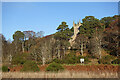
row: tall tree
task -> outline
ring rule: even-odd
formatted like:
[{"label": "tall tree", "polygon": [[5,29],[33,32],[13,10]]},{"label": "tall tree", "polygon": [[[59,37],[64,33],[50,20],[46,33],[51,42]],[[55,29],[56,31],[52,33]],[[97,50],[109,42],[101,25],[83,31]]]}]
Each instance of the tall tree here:
[{"label": "tall tree", "polygon": [[61,32],[67,29],[68,28],[68,24],[67,26],[66,22],[62,22],[61,25],[58,26],[57,30]]},{"label": "tall tree", "polygon": [[44,32],[42,31],[40,31],[36,33],[36,37],[41,38],[44,36]]},{"label": "tall tree", "polygon": [[[1,54],[3,54],[1,55],[3,58],[6,58],[8,54],[8,52],[7,52],[7,46],[9,46],[7,45],[7,42],[5,38],[4,35],[0,34],[0,48],[2,53]],[[2,55],[3,55],[3,56]]]},{"label": "tall tree", "polygon": [[[86,16],[83,20],[82,18],[83,23],[83,27],[81,32],[85,34],[85,35],[89,37],[91,45],[91,53],[94,53],[92,54],[97,56],[98,54],[100,59],[101,57],[101,38],[102,40],[101,36],[102,38],[102,34],[100,35],[100,32],[101,34],[104,26],[102,26],[99,20],[100,19],[98,19],[93,16]],[[98,36],[99,34],[100,36],[100,37]]]},{"label": "tall tree", "polygon": [[[88,39],[88,37],[83,34],[78,34],[75,40],[75,45],[73,45],[77,48],[75,49],[79,49],[80,48],[81,55],[83,56],[84,51],[86,48],[87,43]],[[78,46],[78,44],[79,44],[79,45]]]},{"label": "tall tree", "polygon": [[18,48],[18,44],[21,43],[22,43],[22,50],[24,53],[24,33],[20,31],[16,31],[13,35],[13,37],[16,47],[16,51]]},{"label": "tall tree", "polygon": [[35,32],[33,31],[23,31],[23,32],[25,36],[25,40],[35,37]]},{"label": "tall tree", "polygon": [[70,38],[72,34],[72,32],[68,27],[67,23],[66,22],[62,22],[58,27],[58,29],[57,27],[58,32],[56,32],[54,38],[57,40],[58,44],[57,48],[58,50],[58,58],[62,58],[62,55],[60,54],[61,52],[59,51],[63,50],[63,58],[65,55],[65,53],[68,46],[70,45],[68,41]]},{"label": "tall tree", "polygon": [[25,42],[26,46],[25,44],[27,51],[29,51],[29,49],[31,46],[32,45],[35,43],[33,42],[35,38],[35,32],[33,31],[23,31],[23,32],[25,36]]},{"label": "tall tree", "polygon": [[40,61],[38,60],[42,61],[43,65],[47,62],[45,61],[51,61],[53,57],[53,54],[55,54],[54,49],[55,49],[54,42],[55,44],[54,40],[55,41],[52,35],[51,36],[47,36],[42,38],[36,39],[38,40],[36,45],[32,46],[30,50],[34,59],[36,60],[34,61]]},{"label": "tall tree", "polygon": [[119,55],[120,51],[119,52],[120,45],[119,47],[120,42],[120,38],[119,33],[120,35],[119,29],[120,31],[120,24],[119,26],[120,20],[120,16],[115,15],[115,16],[112,17],[116,20],[113,20],[109,25],[104,32],[104,39],[103,37],[104,43],[104,48],[110,51],[110,54],[115,56],[119,56],[120,54]]},{"label": "tall tree", "polygon": [[101,19],[100,22],[105,25],[105,28],[109,27],[110,23],[116,19],[113,17],[105,17]]}]

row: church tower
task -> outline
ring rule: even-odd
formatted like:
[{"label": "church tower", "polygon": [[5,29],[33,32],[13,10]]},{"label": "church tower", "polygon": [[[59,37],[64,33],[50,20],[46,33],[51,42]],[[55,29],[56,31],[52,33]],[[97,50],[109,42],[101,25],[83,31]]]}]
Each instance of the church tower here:
[{"label": "church tower", "polygon": [[79,33],[79,28],[82,24],[81,25],[80,19],[78,23],[79,24],[75,24],[74,20],[73,23],[74,33],[72,37],[70,38],[73,38],[69,40],[71,47],[74,43],[76,38],[78,33]]}]

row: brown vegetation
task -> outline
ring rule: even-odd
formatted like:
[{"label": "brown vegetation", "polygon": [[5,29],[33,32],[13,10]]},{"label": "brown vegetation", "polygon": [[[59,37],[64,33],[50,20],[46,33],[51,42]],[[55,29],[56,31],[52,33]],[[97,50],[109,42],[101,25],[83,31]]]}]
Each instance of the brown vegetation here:
[{"label": "brown vegetation", "polygon": [[[83,64],[79,65],[81,64],[77,64],[75,65],[64,65],[62,66],[66,69],[64,70],[71,71],[79,72],[83,71],[87,71],[100,72],[106,72],[104,71],[111,72],[116,72],[120,71],[119,66],[120,68],[120,66],[115,65],[117,66],[111,65],[101,65],[103,64],[99,65],[85,65]],[[20,70],[21,68],[22,70],[22,66],[17,66],[10,69],[11,72],[17,72],[15,71],[19,72]],[[45,70],[48,65],[47,64],[45,65],[38,65],[38,66],[40,70],[41,71],[45,71]]]}]

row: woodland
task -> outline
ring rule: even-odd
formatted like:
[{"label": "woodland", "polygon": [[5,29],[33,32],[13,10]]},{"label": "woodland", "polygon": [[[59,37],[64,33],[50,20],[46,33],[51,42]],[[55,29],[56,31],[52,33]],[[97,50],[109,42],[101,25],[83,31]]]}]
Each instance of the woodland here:
[{"label": "woodland", "polygon": [[75,64],[81,64],[80,62],[80,58],[84,58],[85,60],[83,64],[87,65],[94,64],[98,65],[100,64],[119,65],[120,63],[120,17],[119,15],[115,15],[111,17],[104,17],[100,19],[98,19],[93,16],[86,16],[86,17],[82,19],[82,24],[79,28],[79,33],[78,33],[73,45],[71,47],[69,40],[70,40],[72,35],[74,35],[74,27],[70,28],[68,27],[67,22],[64,21],[59,24],[58,23],[57,32],[49,35],[45,36],[43,31],[38,32],[30,31],[15,31],[13,35],[13,41],[6,40],[6,39],[3,34],[0,34],[0,36],[2,47],[2,57],[2,63],[3,65],[2,70],[4,71],[8,71],[10,66],[11,67],[18,66],[22,66],[23,68],[19,71],[39,71],[38,65],[44,65],[48,64],[49,65],[46,69],[46,71],[55,71],[64,70],[62,66],[64,63],[64,65]]}]

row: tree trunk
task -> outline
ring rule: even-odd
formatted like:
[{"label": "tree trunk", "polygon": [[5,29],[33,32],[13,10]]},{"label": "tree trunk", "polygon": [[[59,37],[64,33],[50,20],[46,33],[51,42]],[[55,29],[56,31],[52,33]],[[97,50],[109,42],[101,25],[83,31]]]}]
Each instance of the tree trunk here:
[{"label": "tree trunk", "polygon": [[99,54],[101,60],[101,38],[100,40],[99,50]]},{"label": "tree trunk", "polygon": [[17,46],[17,43],[15,41],[15,53],[17,53],[17,48],[18,50]]},{"label": "tree trunk", "polygon": [[99,55],[100,60],[101,58],[101,47],[99,45],[98,49],[99,53],[98,51]]},{"label": "tree trunk", "polygon": [[35,52],[35,60],[37,63],[37,54]]},{"label": "tree trunk", "polygon": [[81,53],[83,57],[83,41],[81,44]]},{"label": "tree trunk", "polygon": [[117,47],[116,45],[117,49],[117,57],[119,57],[119,41],[117,41]]},{"label": "tree trunk", "polygon": [[119,57],[120,56],[119,47],[120,47],[119,44],[119,40],[120,42],[119,36],[120,34],[118,33],[120,30],[120,26],[117,32],[117,38],[115,39],[119,39],[117,41],[117,57]]},{"label": "tree trunk", "polygon": [[60,43],[57,48],[58,50],[57,54],[58,52],[58,59],[60,59]]},{"label": "tree trunk", "polygon": [[10,53],[9,60],[9,64],[11,64],[12,59],[12,55]]},{"label": "tree trunk", "polygon": [[43,65],[45,65],[45,58],[43,56],[42,62],[43,60]]},{"label": "tree trunk", "polygon": [[98,50],[97,50],[100,60],[101,58],[101,35],[100,33],[97,37],[96,35],[96,39]]},{"label": "tree trunk", "polygon": [[22,43],[22,51],[24,54],[24,40]]},{"label": "tree trunk", "polygon": [[52,47],[52,60],[54,55],[53,56],[54,51]]},{"label": "tree trunk", "polygon": [[30,44],[28,42],[28,52],[29,50]]},{"label": "tree trunk", "polygon": [[58,59],[60,59],[60,50],[58,48]]},{"label": "tree trunk", "polygon": [[64,58],[65,56],[65,51],[66,49],[64,47]]}]

